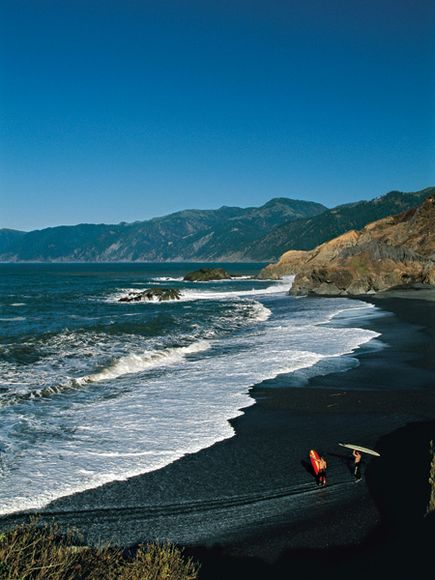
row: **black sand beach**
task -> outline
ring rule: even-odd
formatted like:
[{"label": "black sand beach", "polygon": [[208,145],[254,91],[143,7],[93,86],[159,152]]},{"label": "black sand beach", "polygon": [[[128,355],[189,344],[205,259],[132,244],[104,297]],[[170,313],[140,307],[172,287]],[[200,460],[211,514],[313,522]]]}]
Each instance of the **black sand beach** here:
[{"label": "black sand beach", "polygon": [[[42,515],[65,526],[77,528],[87,543],[110,542],[126,547],[149,540],[170,540],[183,546],[202,563],[201,578],[285,578],[296,572],[301,579],[318,576],[318,565],[323,564],[322,577],[362,577],[376,572],[379,565],[390,566],[396,577],[404,578],[421,570],[431,554],[424,542],[433,526],[433,519],[424,517],[429,496],[429,441],[435,438],[435,304],[430,295],[414,292],[405,296],[394,294],[369,299],[390,315],[368,318],[363,325],[381,333],[382,349],[377,342],[367,344],[356,353],[360,364],[347,371],[314,377],[304,384],[301,376],[255,386],[251,392],[257,403],[232,422],[236,435],[196,454],[189,455],[158,471],[57,500],[48,506]],[[344,440],[375,448],[382,454],[380,459],[365,456],[362,482],[355,482],[351,470],[351,453],[337,445]],[[328,487],[318,489],[309,468],[308,453],[312,447],[324,453],[328,461]],[[17,514],[1,519],[1,526],[23,521],[27,515]],[[346,321],[336,320],[337,331]]]}]

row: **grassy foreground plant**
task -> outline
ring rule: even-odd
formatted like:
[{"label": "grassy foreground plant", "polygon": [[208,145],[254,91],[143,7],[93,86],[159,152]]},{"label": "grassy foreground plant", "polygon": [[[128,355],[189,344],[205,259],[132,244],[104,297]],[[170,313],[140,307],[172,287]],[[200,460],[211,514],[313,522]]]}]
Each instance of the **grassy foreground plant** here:
[{"label": "grassy foreground plant", "polygon": [[189,558],[185,557],[180,549],[170,544],[152,544],[139,546],[134,556],[126,557],[121,550],[108,547],[100,549],[74,545],[73,534],[60,535],[58,530],[52,526],[39,527],[35,524],[21,526],[0,535],[0,579],[70,580],[79,579],[162,580],[195,580],[198,575],[198,565]]},{"label": "grassy foreground plant", "polygon": [[430,493],[430,497],[428,505],[427,512],[430,513],[435,511],[435,446],[434,441],[430,441],[430,449],[431,459],[429,477]]}]

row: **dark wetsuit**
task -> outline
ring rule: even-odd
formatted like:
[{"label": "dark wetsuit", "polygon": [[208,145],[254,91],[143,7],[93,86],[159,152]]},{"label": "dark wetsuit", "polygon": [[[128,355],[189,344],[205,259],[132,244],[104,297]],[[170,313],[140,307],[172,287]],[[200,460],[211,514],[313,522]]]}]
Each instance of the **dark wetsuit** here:
[{"label": "dark wetsuit", "polygon": [[357,452],[353,453],[355,459],[354,460],[354,476],[356,480],[362,479],[361,478],[361,454]]},{"label": "dark wetsuit", "polygon": [[326,486],[326,461],[322,458],[324,464],[323,468],[320,469],[317,475],[317,481],[318,485]]}]

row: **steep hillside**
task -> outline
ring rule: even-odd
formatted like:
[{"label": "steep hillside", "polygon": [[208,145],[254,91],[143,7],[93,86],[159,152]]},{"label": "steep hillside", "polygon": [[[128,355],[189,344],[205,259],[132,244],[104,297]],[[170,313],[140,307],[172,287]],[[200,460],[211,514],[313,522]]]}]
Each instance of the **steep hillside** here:
[{"label": "steep hillside", "polygon": [[8,244],[0,245],[0,261],[220,261],[243,260],[246,247],[282,223],[323,212],[326,208],[321,204],[277,197],[259,208],[222,207],[217,210],[187,210],[147,221],[113,225],[82,224],[75,226],[62,226],[35,231],[9,238]]},{"label": "steep hillside", "polygon": [[352,230],[310,251],[289,251],[282,256],[278,264],[269,266],[265,270],[264,275],[296,273],[291,290],[291,294],[354,295],[382,291],[393,287],[410,285],[415,283],[435,285],[435,196],[431,196],[419,206],[395,216],[391,216],[372,223],[359,231]]},{"label": "steep hillside", "polygon": [[431,194],[435,194],[435,186],[421,191],[408,193],[394,191],[372,200],[338,206],[315,216],[283,224],[277,227],[263,238],[254,243],[247,249],[245,257],[255,257],[256,260],[263,261],[275,260],[287,250],[309,250],[352,229],[360,229],[369,223],[387,216],[399,213],[418,205]]},{"label": "steep hillside", "polygon": [[26,233],[22,231],[9,229],[0,229],[0,255],[8,252],[10,248],[14,246]]}]

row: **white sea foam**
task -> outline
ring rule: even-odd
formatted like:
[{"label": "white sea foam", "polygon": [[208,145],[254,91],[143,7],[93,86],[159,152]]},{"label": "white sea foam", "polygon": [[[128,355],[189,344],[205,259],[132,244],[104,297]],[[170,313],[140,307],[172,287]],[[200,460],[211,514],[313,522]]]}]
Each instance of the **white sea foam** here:
[{"label": "white sea foam", "polygon": [[157,277],[153,277],[149,280],[156,282],[178,282],[183,281],[183,277],[174,277],[161,276]]},{"label": "white sea foam", "polygon": [[[185,277],[177,277],[159,276],[150,278],[151,281],[156,282],[183,282]],[[230,279],[233,281],[243,281],[253,279],[252,276],[245,275],[241,275],[233,276],[230,275]],[[228,279],[221,279],[223,280],[200,281],[194,283],[206,284],[224,282],[228,282]]]},{"label": "white sea foam", "polygon": [[254,301],[253,308],[254,314],[253,319],[259,322],[263,322],[267,320],[271,315],[272,311],[259,302]]},{"label": "white sea foam", "polygon": [[143,372],[143,371],[158,367],[172,365],[182,362],[186,356],[202,352],[210,348],[210,344],[204,340],[184,347],[180,347],[158,350],[146,351],[141,354],[132,354],[126,357],[122,357],[110,366],[98,372],[75,379],[75,383],[84,384],[92,382],[99,382],[114,379],[124,375]]},{"label": "white sea foam", "polygon": [[[168,335],[163,345],[160,337],[148,338],[144,350],[141,338],[134,335],[115,336],[103,333],[96,333],[91,330],[83,331],[65,331],[48,337],[38,348],[41,356],[30,366],[21,366],[17,368],[15,364],[0,361],[0,386],[7,386],[7,390],[0,392],[0,406],[12,405],[19,401],[30,399],[45,398],[51,395],[67,392],[90,383],[112,380],[127,374],[135,374],[179,363],[187,356],[207,350],[211,346],[209,341],[224,331],[240,328],[266,321],[270,316],[272,311],[259,302],[249,299],[232,302],[231,308],[219,310],[206,326],[194,325],[188,334]],[[31,339],[21,343],[20,347],[30,352],[35,350],[35,342]],[[132,316],[139,317],[138,313],[121,313],[119,317]],[[13,347],[4,344],[4,354]]]},{"label": "white sea foam", "polygon": [[281,283],[262,289],[255,288],[248,290],[222,291],[202,290],[202,291],[191,289],[182,290],[181,301],[204,300],[218,300],[238,298],[259,297],[268,295],[288,293],[290,287],[288,283]]},{"label": "white sea foam", "polygon": [[[180,289],[181,297],[177,299],[159,302],[157,298],[152,300],[145,298],[139,302],[145,303],[157,303],[164,304],[168,302],[185,302],[199,300],[223,300],[253,297],[259,297],[268,295],[288,293],[294,277],[289,277],[285,279],[265,288],[255,288],[244,290],[222,290],[191,289],[193,288]],[[139,295],[142,291],[135,288],[129,289],[124,289],[106,299],[111,302],[119,302],[120,299],[129,296]],[[137,304],[138,302],[131,302]]]}]

